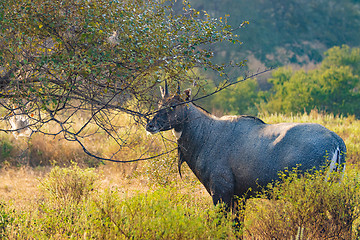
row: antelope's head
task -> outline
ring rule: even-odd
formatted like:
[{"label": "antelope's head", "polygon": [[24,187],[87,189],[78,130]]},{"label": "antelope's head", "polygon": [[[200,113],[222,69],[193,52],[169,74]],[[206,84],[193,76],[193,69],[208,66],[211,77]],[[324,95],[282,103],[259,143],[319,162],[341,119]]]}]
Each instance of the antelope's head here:
[{"label": "antelope's head", "polygon": [[177,132],[181,132],[182,124],[184,122],[185,110],[186,107],[184,103],[189,100],[191,93],[190,88],[184,91],[186,97],[183,100],[180,94],[180,90],[174,95],[170,96],[168,91],[167,84],[165,84],[165,89],[160,87],[162,98],[159,104],[159,109],[150,121],[146,124],[146,130],[152,134],[173,129]]}]

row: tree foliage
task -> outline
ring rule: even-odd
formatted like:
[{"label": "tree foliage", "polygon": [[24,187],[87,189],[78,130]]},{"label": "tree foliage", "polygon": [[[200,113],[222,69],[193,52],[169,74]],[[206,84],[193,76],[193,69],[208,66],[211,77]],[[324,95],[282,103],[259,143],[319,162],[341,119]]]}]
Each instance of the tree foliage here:
[{"label": "tree foliage", "polygon": [[[185,2],[179,14],[173,11],[173,1],[143,1],[71,0],[67,1],[53,0],[5,0],[0,2],[0,103],[5,109],[3,120],[8,119],[11,115],[22,114],[29,117],[33,129],[48,134],[63,134],[66,139],[81,142],[81,138],[89,135],[88,128],[92,123],[104,131],[120,145],[125,142],[116,133],[116,127],[110,122],[115,113],[124,112],[132,115],[138,121],[144,121],[156,101],[154,91],[166,78],[173,89],[177,83],[191,82],[195,80],[188,72],[197,67],[211,69],[223,75],[227,64],[220,65],[212,63],[213,52],[210,47],[215,43],[225,41],[233,43],[240,43],[227,23],[225,18],[218,20],[211,17],[205,12],[198,12]],[[87,111],[89,114],[83,126],[75,128],[73,124],[74,118],[79,111]],[[60,131],[54,132],[44,130],[43,126],[51,122],[60,125]],[[233,63],[235,67],[243,63]]]},{"label": "tree foliage", "polygon": [[[258,109],[272,113],[300,113],[309,112],[314,109],[330,113],[348,115],[354,115],[360,118],[360,108],[359,104],[360,98],[360,48],[351,48],[345,45],[341,47],[334,47],[325,52],[325,58],[317,68],[312,70],[306,71],[302,69],[296,70],[289,67],[284,67],[274,70],[268,81],[273,86],[267,91],[260,91],[259,88],[250,82],[240,87],[241,84],[229,92],[228,99],[221,95],[215,97],[214,106],[222,108],[228,113],[239,114],[249,113],[246,109]],[[251,84],[254,88],[249,88]],[[221,106],[217,103],[221,102]]]},{"label": "tree foliage", "polygon": [[303,70],[294,71],[286,68],[281,68],[274,72],[273,76],[269,80],[273,85],[271,91],[272,95],[268,98],[267,109],[271,112],[283,112],[287,113],[294,112],[309,112],[313,109],[338,114],[353,115],[360,116],[360,108],[358,104],[360,99],[359,84],[359,61],[356,53],[360,49],[353,49],[351,52],[349,47],[345,46],[343,48],[335,47],[331,49],[326,53],[326,57],[322,63],[318,68],[307,72]]},{"label": "tree foliage", "polygon": [[216,109],[220,109],[228,114],[238,115],[239,114],[245,114],[256,115],[258,111],[256,106],[260,104],[261,98],[259,98],[259,88],[258,84],[256,80],[248,80],[246,81],[235,85],[235,86],[226,89],[217,94],[211,101],[210,105]]}]

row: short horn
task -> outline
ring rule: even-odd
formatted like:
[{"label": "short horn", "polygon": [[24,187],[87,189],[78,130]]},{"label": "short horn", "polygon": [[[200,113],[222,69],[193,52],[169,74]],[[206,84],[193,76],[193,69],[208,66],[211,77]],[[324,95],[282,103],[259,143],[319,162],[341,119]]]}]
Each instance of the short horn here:
[{"label": "short horn", "polygon": [[180,95],[181,94],[180,87],[180,83],[181,82],[177,81],[177,95]]},{"label": "short horn", "polygon": [[164,89],[160,86],[161,97],[164,98],[168,97],[169,95],[167,82],[165,79],[165,84]]},{"label": "short horn", "polygon": [[165,87],[164,96],[169,96],[169,94],[167,81],[165,78]]}]

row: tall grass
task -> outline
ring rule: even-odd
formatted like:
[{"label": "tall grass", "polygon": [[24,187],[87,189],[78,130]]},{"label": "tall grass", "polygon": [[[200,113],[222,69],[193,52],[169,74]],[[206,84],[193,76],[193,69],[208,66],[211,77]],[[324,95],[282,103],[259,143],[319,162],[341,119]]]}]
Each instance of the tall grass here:
[{"label": "tall grass", "polygon": [[[360,176],[357,172],[359,163],[360,121],[352,117],[338,117],[312,112],[308,114],[290,116],[265,114],[260,116],[266,123],[289,122],[315,122],[323,125],[339,134],[345,141],[348,149],[347,160],[352,166],[347,168],[344,180],[341,184],[325,182],[321,175],[311,174],[300,175],[296,172],[288,171],[281,175],[281,180],[272,184],[255,198],[246,201],[245,223],[240,227],[234,223],[234,214],[224,214],[222,210],[212,206],[211,198],[184,163],[182,167],[182,180],[178,173],[176,153],[142,162],[127,164],[106,163],[101,165],[84,154],[79,146],[66,142],[60,138],[36,135],[29,142],[25,139],[15,140],[11,135],[0,133],[2,147],[0,156],[1,174],[14,174],[17,170],[3,170],[10,166],[29,165],[34,167],[52,165],[52,169],[45,176],[37,175],[39,182],[38,193],[30,192],[25,198],[20,194],[13,194],[15,187],[23,184],[21,174],[26,175],[26,170],[9,179],[19,183],[0,188],[5,195],[0,196],[0,237],[6,239],[205,239],[235,239],[241,237],[253,239],[340,239],[359,238]],[[117,153],[116,157],[121,160],[135,159],[145,152],[147,157],[172,148],[160,136],[147,136],[142,127],[129,129],[123,128],[118,129],[120,135],[131,133],[126,140],[131,144]],[[102,133],[88,139],[92,151],[109,156],[120,147]],[[12,201],[4,201],[6,193],[12,194]],[[118,121],[124,125],[130,120],[119,117]],[[29,204],[25,207],[19,207],[18,202],[22,199],[21,204]],[[172,139],[172,135],[166,133],[165,138]]]},{"label": "tall grass", "polygon": [[[149,239],[236,239],[237,233],[233,231],[231,215],[219,214],[220,210],[208,206],[207,201],[203,202],[189,193],[185,193],[176,187],[170,187],[160,188],[144,193],[128,196],[117,189],[107,189],[94,188],[94,172],[73,167],[72,169],[66,169],[54,168],[40,184],[44,197],[33,210],[28,212],[11,210],[10,206],[6,206],[2,214],[7,217],[0,227],[0,234],[9,239]],[[72,184],[75,178],[81,184]],[[93,189],[89,193],[89,188]]]},{"label": "tall grass", "polygon": [[309,173],[302,175],[295,170],[281,174],[281,180],[269,185],[258,197],[247,200],[245,212],[239,212],[245,215],[245,224],[239,227],[234,220],[235,216],[231,213],[224,213],[220,206],[214,207],[207,197],[200,197],[195,194],[191,185],[170,185],[135,194],[130,194],[119,187],[103,188],[98,184],[101,179],[101,174],[96,173],[94,169],[84,169],[74,166],[70,168],[61,168],[55,167],[45,178],[41,179],[39,185],[43,195],[29,210],[19,210],[9,203],[0,203],[0,235],[5,239],[237,239],[241,237],[249,239],[348,239],[360,237],[359,229],[360,179],[360,174],[353,170],[347,173],[342,183],[332,183],[324,181],[323,175]]},{"label": "tall grass", "polygon": [[[80,145],[75,142],[66,141],[60,133],[58,136],[46,135],[35,132],[30,139],[24,137],[16,139],[13,135],[0,132],[0,167],[15,166],[28,166],[32,167],[45,166],[70,166],[72,162],[77,162],[79,166],[88,167],[97,167],[103,165],[104,162],[91,157],[85,153]],[[145,129],[137,124],[129,116],[120,114],[113,118],[115,128],[112,133],[117,139],[110,137],[103,131],[93,124],[89,124],[86,130],[88,137],[84,138],[82,143],[86,146],[89,151],[98,156],[106,157],[124,161],[152,156],[160,153],[166,148],[164,140],[158,136],[153,137],[146,134]],[[145,170],[147,163],[144,164],[136,162],[131,164],[112,164],[105,162],[112,168],[116,169],[121,174],[128,177],[137,174],[137,170]],[[47,127],[40,129],[45,132],[61,132],[58,126],[49,124]],[[86,119],[80,118],[73,125],[74,131],[79,129]],[[0,124],[0,128],[8,128],[4,122]],[[165,134],[167,137],[172,135]]]},{"label": "tall grass", "polygon": [[324,175],[319,172],[300,174],[297,170],[280,173],[280,180],[269,185],[263,192],[258,195],[259,199],[253,199],[248,205],[247,214],[251,216],[247,221],[247,235],[258,239],[289,239],[296,236],[301,229],[302,239],[351,239],[352,236],[360,237],[358,230],[359,225],[354,223],[360,218],[360,174],[356,170],[352,170],[347,173],[341,183],[335,182],[324,181]]},{"label": "tall grass", "polygon": [[[54,165],[63,166],[70,166],[73,161],[83,166],[96,167],[102,164],[100,161],[90,157],[84,153],[82,149],[77,143],[64,140],[61,136],[53,137],[35,133],[30,141],[24,138],[15,139],[12,135],[0,131],[0,167],[10,165],[14,166],[29,165],[33,167]],[[99,130],[93,125],[89,125],[88,133],[97,132],[93,135],[90,133],[88,138],[84,139],[84,144],[88,147],[90,151],[96,154],[107,157],[113,157],[119,160],[127,160],[156,155],[161,152],[170,150],[174,144],[164,140],[161,136],[148,136],[145,131],[144,127],[137,125],[132,119],[125,115],[119,115],[113,118],[116,133],[123,141],[117,142]],[[348,148],[347,162],[357,165],[360,154],[360,121],[353,116],[348,117],[336,116],[329,114],[322,114],[316,111],[313,111],[308,114],[296,115],[289,116],[278,114],[261,114],[258,116],[268,123],[291,122],[311,122],[321,124],[340,135],[344,140]],[[112,166],[120,168],[124,175],[131,175],[144,166],[142,164],[115,164]],[[74,128],[79,129],[84,120],[80,118]],[[167,139],[174,139],[169,132],[162,135]],[[57,131],[56,126],[49,126],[47,128]],[[6,128],[3,122],[0,128]],[[175,155],[170,155],[170,159]]]}]

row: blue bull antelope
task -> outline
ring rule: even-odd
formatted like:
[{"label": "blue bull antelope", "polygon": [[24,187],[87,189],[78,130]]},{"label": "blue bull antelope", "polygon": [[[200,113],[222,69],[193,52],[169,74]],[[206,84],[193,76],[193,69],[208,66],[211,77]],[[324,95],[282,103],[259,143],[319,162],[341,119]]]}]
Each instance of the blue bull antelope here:
[{"label": "blue bull antelope", "polygon": [[170,97],[166,85],[165,90],[161,89],[162,93],[162,100],[160,104],[160,109],[148,123],[146,127],[147,131],[154,134],[162,131],[173,130],[177,139],[179,159],[179,173],[182,162],[186,162],[190,168],[207,190],[212,197],[214,205],[222,201],[229,206],[233,206],[234,196],[241,196],[247,192],[249,188],[257,190],[259,186],[265,186],[272,181],[278,179],[278,172],[286,168],[291,169],[298,166],[299,170],[304,171],[314,168],[318,168],[325,165],[329,159],[330,163],[329,171],[343,171],[345,167],[345,159],[346,147],[343,140],[335,133],[318,124],[308,123],[291,123],[267,124],[258,118],[247,116],[226,116],[218,118],[206,112],[192,103],[183,104],[190,99],[191,90],[185,90],[186,99],[182,99],[179,93]]}]

